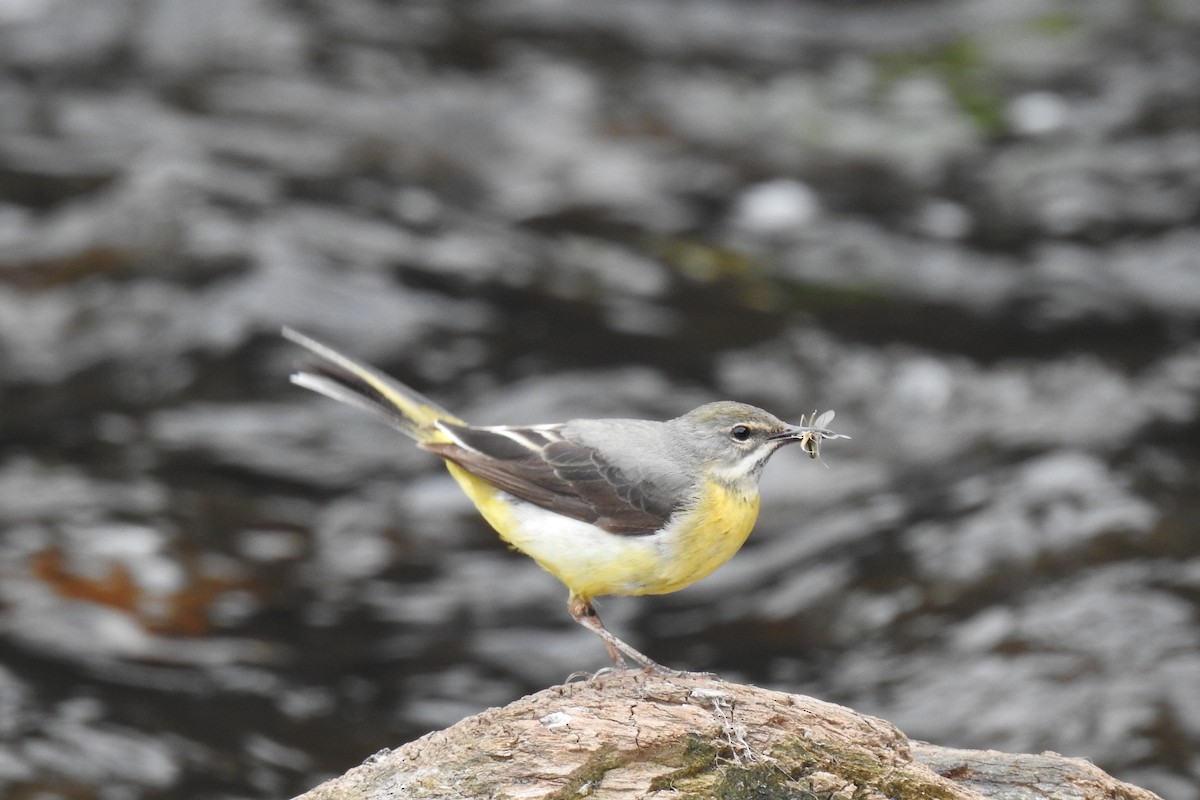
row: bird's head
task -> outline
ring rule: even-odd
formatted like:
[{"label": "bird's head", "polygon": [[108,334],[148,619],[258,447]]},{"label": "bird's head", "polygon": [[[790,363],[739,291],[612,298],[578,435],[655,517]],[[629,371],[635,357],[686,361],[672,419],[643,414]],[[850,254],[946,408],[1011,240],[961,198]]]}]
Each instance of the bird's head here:
[{"label": "bird's head", "polygon": [[800,426],[786,423],[763,409],[737,402],[725,401],[706,404],[669,422],[677,431],[677,440],[687,443],[692,455],[699,460],[708,476],[731,487],[747,488],[756,483],[769,457],[784,445],[798,441],[812,458],[818,457],[822,439],[850,438],[824,428],[833,418],[833,411],[801,420]]}]

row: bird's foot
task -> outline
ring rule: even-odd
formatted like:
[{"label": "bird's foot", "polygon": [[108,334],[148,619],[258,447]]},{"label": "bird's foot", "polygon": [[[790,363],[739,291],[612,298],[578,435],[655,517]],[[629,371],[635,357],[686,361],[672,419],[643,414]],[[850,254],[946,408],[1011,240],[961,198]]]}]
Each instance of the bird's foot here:
[{"label": "bird's foot", "polygon": [[611,667],[603,667],[593,672],[584,670],[574,672],[568,675],[565,682],[585,682],[599,679],[623,674],[640,670],[631,669],[624,665],[619,667],[615,666]]}]

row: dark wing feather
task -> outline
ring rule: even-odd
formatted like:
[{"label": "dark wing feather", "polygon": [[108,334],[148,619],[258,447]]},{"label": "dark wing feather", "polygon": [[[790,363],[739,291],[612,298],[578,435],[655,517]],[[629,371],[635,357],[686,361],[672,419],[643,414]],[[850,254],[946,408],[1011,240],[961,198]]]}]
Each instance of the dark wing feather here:
[{"label": "dark wing feather", "polygon": [[666,501],[648,502],[645,494],[619,470],[604,461],[594,449],[562,437],[561,426],[544,426],[532,428],[480,428],[444,423],[437,423],[454,441],[421,443],[423,448],[457,464],[502,490],[522,499],[565,516],[593,524],[612,533],[631,535],[653,534],[662,528],[677,506]]}]

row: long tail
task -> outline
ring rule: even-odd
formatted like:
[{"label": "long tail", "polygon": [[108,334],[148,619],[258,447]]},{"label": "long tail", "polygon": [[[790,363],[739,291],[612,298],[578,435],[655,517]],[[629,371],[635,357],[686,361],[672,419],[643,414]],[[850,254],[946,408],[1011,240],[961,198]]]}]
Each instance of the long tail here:
[{"label": "long tail", "polygon": [[294,330],[284,327],[282,333],[283,337],[304,347],[321,359],[300,367],[290,378],[293,383],[367,411],[419,442],[435,441],[444,436],[433,424],[438,420],[465,425],[460,419],[421,394],[388,376]]}]

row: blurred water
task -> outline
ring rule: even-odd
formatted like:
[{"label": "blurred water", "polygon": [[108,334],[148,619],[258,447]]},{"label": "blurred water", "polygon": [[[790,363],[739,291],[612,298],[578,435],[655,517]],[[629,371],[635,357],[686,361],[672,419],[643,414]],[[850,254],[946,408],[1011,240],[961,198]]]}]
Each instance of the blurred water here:
[{"label": "blurred water", "polygon": [[603,647],[566,617],[564,588],[495,540],[435,460],[365,416],[289,386],[296,351],[277,336],[282,324],[310,332],[381,366],[479,423],[558,421],[577,416],[671,416],[718,397],[746,400],[789,418],[831,407],[851,439],[826,448],[827,467],[785,450],[765,472],[763,517],[744,552],[706,581],[673,596],[604,601],[606,623],[663,662],[840,701],[938,744],[1068,752],[1178,800],[1200,799],[1200,545],[1195,477],[1200,455],[1200,20],[1193,3],[893,4],[336,2],[48,0],[0,3],[0,780],[5,798],[123,799],[288,797],[382,749],[605,662]]}]

